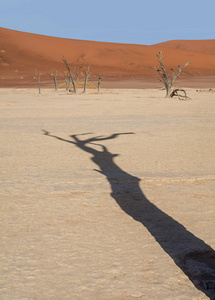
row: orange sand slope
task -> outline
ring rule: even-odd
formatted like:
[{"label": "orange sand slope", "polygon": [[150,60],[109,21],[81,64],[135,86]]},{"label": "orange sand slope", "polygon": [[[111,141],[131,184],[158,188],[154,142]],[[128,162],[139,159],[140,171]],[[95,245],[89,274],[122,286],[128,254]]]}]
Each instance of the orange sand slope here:
[{"label": "orange sand slope", "polygon": [[178,63],[182,65],[188,61],[192,61],[192,64],[185,69],[194,75],[203,76],[215,76],[215,40],[191,41],[170,41],[150,46],[99,42],[65,39],[15,31],[3,28],[0,28],[0,87],[27,86],[35,85],[34,76],[35,68],[43,74],[43,80],[50,82],[47,72],[52,73],[54,68],[56,68],[59,76],[63,77],[61,72],[66,70],[61,59],[64,55],[68,62],[81,66],[86,66],[91,65],[91,72],[96,76],[101,72],[106,79],[116,78],[119,80],[144,78],[149,80],[156,77],[155,72],[145,67],[158,65],[155,54],[159,51],[163,51],[165,67],[170,68],[177,68]]}]

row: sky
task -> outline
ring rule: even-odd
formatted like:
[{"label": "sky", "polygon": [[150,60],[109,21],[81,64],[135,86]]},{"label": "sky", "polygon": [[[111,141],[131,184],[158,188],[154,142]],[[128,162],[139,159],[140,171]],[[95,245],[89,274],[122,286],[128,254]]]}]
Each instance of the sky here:
[{"label": "sky", "polygon": [[170,40],[193,39],[215,39],[215,0],[147,0],[66,0],[60,1],[52,0],[0,0],[0,27],[27,32],[72,39],[87,40],[120,43],[150,45]]}]

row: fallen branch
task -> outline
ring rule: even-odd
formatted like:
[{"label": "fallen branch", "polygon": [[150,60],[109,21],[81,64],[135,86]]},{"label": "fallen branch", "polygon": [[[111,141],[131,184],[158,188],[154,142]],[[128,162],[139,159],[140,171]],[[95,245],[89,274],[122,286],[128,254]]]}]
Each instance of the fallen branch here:
[{"label": "fallen branch", "polygon": [[[184,100],[191,99],[191,98],[187,96],[186,91],[183,89],[175,89],[171,92],[170,97],[171,98],[172,98],[176,96],[177,97],[181,100]],[[179,94],[179,92],[181,92],[184,94]]]}]

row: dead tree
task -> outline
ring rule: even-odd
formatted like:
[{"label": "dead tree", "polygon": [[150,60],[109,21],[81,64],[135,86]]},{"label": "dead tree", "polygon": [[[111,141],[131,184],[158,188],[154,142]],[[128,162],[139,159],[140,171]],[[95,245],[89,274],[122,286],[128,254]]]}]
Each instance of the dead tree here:
[{"label": "dead tree", "polygon": [[100,87],[102,76],[102,74],[100,74],[98,80],[98,87],[97,91],[99,92],[100,91]]},{"label": "dead tree", "polygon": [[64,63],[68,71],[70,79],[72,83],[73,87],[73,93],[75,93],[76,95],[77,91],[76,86],[78,79],[80,67],[79,67],[75,65],[74,65],[72,73],[71,71],[68,63],[64,56],[63,55],[62,60]]},{"label": "dead tree", "polygon": [[54,74],[53,75],[49,73],[47,73],[51,79],[52,80],[53,80],[55,88],[55,91],[57,91],[57,81],[56,77],[57,73],[55,68],[54,70]]},{"label": "dead tree", "polygon": [[76,90],[76,85],[78,81],[79,77],[79,71],[81,68],[82,67],[73,64],[73,74],[72,72],[73,79],[71,79],[73,86],[73,91],[74,93],[78,92]]},{"label": "dead tree", "polygon": [[179,75],[182,72],[193,75],[183,70],[184,68],[190,64],[191,64],[191,62],[187,62],[186,64],[182,66],[178,65],[178,68],[176,72],[172,67],[171,70],[172,71],[171,75],[169,75],[163,63],[163,56],[161,50],[156,56],[158,57],[158,61],[160,65],[156,67],[148,67],[158,72],[161,78],[160,79],[160,80],[164,85],[166,92],[166,97],[170,97],[172,87],[175,80]]},{"label": "dead tree", "polygon": [[86,93],[86,88],[88,79],[91,77],[90,68],[90,66],[89,66],[84,70],[83,70],[85,77],[84,84],[84,88],[83,93]]},{"label": "dead tree", "polygon": [[38,85],[39,93],[40,94],[41,93],[40,84],[41,73],[40,72],[38,76],[37,71],[35,68],[35,79]]},{"label": "dead tree", "polygon": [[66,90],[69,90],[71,81],[70,78],[68,71],[66,75],[64,72],[62,72],[66,83]]}]

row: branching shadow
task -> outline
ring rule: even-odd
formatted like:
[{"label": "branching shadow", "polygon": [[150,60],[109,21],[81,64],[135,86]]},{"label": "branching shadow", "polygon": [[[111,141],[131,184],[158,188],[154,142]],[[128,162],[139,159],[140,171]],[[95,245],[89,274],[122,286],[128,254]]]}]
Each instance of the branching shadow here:
[{"label": "branching shadow", "polygon": [[[123,134],[134,134],[132,133],[118,133],[107,136],[97,136],[86,139],[80,139],[78,135],[71,135],[72,140],[67,140],[51,134],[44,130],[44,134],[62,141],[70,143],[82,150],[92,155],[91,159],[98,167],[97,171],[106,177],[111,187],[111,195],[116,201],[123,211],[129,215],[135,220],[143,224],[150,233],[168,255],[173,259],[175,263],[188,277],[195,287],[205,293],[211,299],[215,299],[215,253],[213,249],[202,240],[197,237],[190,232],[182,225],[157,207],[146,198],[139,185],[140,179],[124,171],[115,163],[114,158],[119,154],[113,154],[100,142],[116,138]],[[97,148],[102,149],[97,151]]]}]

